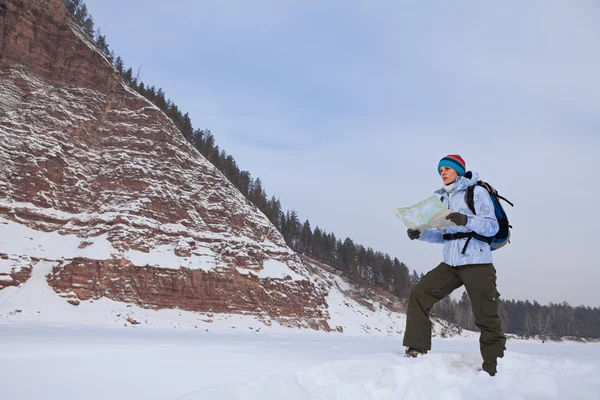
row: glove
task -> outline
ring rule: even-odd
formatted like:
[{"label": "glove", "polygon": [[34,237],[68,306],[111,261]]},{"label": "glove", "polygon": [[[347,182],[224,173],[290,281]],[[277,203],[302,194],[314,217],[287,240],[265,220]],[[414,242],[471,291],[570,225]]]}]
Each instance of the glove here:
[{"label": "glove", "polygon": [[407,232],[407,234],[410,239],[410,240],[414,240],[418,238],[421,234],[422,233],[418,230],[408,229]]},{"label": "glove", "polygon": [[468,220],[467,216],[461,213],[456,212],[452,212],[445,218],[448,220],[459,226],[464,226],[467,224],[467,220]]}]

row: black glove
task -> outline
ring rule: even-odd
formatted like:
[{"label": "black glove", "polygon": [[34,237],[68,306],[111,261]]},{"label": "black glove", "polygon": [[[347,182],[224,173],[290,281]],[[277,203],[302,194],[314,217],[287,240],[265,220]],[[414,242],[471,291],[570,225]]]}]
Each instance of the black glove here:
[{"label": "black glove", "polygon": [[419,237],[421,233],[419,230],[409,229],[407,230],[407,234],[410,239],[410,240],[414,240],[418,238],[420,238]]},{"label": "black glove", "polygon": [[466,225],[468,220],[467,216],[461,213],[456,212],[452,212],[445,218],[448,220],[459,226],[464,226]]}]

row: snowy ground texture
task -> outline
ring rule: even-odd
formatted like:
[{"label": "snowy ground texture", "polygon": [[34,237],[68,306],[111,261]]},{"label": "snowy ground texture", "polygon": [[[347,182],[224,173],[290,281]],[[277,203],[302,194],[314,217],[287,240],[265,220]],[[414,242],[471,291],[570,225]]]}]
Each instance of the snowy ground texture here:
[{"label": "snowy ground texture", "polygon": [[402,357],[401,337],[397,336],[354,336],[306,332],[271,333],[209,332],[185,329],[158,329],[134,327],[95,327],[44,325],[33,323],[0,321],[0,376],[2,380],[1,396],[3,400],[26,399],[145,399],[197,400],[220,399],[328,399],[434,399],[438,400],[479,399],[519,400],[532,399],[600,399],[600,345],[586,344],[509,341],[507,355],[499,362],[499,374],[493,378],[478,370],[481,361],[476,339],[434,339],[434,352],[414,360]]}]

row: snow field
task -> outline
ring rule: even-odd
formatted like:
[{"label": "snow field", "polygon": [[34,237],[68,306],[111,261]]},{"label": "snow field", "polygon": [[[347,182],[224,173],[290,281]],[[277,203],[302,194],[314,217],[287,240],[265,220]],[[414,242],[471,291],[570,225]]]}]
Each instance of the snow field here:
[{"label": "snow field", "polygon": [[596,399],[600,389],[600,346],[595,344],[545,343],[509,341],[507,354],[499,363],[499,374],[493,378],[478,369],[481,362],[477,341],[472,339],[435,339],[432,352],[415,360],[402,357],[401,336],[360,337],[338,334],[311,333],[289,330],[285,333],[248,333],[204,332],[191,330],[83,327],[74,325],[56,326],[17,322],[0,322],[0,373],[3,383],[3,399],[145,399],[202,400],[211,399],[283,399],[288,400],[315,399],[412,399],[496,399],[500,400],[557,399]]}]

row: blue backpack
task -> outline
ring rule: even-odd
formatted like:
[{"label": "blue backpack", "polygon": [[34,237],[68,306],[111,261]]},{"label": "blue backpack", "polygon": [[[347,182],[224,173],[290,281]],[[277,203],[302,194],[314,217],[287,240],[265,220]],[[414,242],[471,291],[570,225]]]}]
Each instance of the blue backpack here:
[{"label": "blue backpack", "polygon": [[489,194],[495,209],[495,215],[499,224],[499,230],[494,236],[490,237],[475,234],[473,238],[489,243],[492,251],[496,250],[506,245],[509,241],[512,227],[509,223],[507,216],[499,200],[503,200],[514,207],[513,203],[498,194],[498,192],[488,183],[480,180],[474,185],[468,187],[465,197],[465,200],[470,210],[476,215],[474,204],[474,191],[476,186],[483,187]]}]

